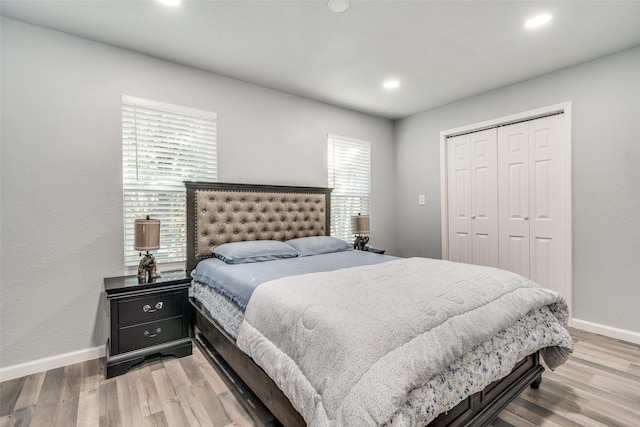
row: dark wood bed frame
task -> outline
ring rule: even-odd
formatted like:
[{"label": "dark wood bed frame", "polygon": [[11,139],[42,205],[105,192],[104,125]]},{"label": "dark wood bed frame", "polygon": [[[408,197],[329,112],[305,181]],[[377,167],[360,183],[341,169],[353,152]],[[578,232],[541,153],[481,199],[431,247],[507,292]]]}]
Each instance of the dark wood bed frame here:
[{"label": "dark wood bed frame", "polygon": [[[304,237],[310,235],[330,235],[330,188],[211,183],[187,183],[187,271],[191,271],[200,260],[210,257],[212,248],[219,244],[238,239],[238,232],[241,228],[229,223],[231,216],[236,217],[246,231],[246,215],[215,215],[203,219],[202,210],[211,209],[211,204],[205,209],[198,205],[199,195],[228,194],[234,197],[210,197],[211,202],[216,198],[221,204],[234,203],[233,212],[238,214],[237,210],[247,208],[245,204],[237,203],[237,196],[244,200],[243,195],[264,194],[265,200],[277,202],[279,198],[318,196],[323,198],[325,205],[323,209],[324,223],[313,230],[303,230],[297,234],[293,229],[294,237]],[[304,420],[279,388],[253,360],[236,347],[235,342],[195,299],[191,299],[192,312],[191,324],[195,334],[211,346],[285,427],[306,426]],[[481,391],[469,397],[447,412],[442,414],[430,423],[428,427],[486,426],[513,400],[528,386],[538,389],[544,369],[540,363],[539,351],[528,356],[517,364],[509,375],[491,384]],[[211,228],[216,226],[216,221],[225,221],[232,236],[226,236],[220,231],[213,232]],[[274,226],[271,238],[281,236],[282,226]],[[301,218],[307,218],[304,212],[299,212]],[[204,352],[208,351],[205,345],[200,347]],[[226,208],[220,206],[220,213]],[[292,237],[287,231],[287,239]]]}]

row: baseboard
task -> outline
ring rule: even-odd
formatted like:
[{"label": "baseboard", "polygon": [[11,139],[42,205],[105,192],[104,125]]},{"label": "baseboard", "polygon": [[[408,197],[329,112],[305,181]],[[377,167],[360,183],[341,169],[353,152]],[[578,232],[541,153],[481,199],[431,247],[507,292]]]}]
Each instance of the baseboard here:
[{"label": "baseboard", "polygon": [[[0,368],[0,382],[6,381],[44,371],[99,358],[105,356],[105,346],[99,346],[86,349],[41,359],[3,368]],[[621,329],[573,318],[571,322],[571,326],[576,328],[640,345],[640,333]]]},{"label": "baseboard", "polygon": [[0,368],[0,382],[22,377],[44,371],[91,360],[105,356],[105,346],[100,346],[58,355],[40,359],[8,367]]},{"label": "baseboard", "polygon": [[602,335],[640,345],[640,333],[599,324],[573,318],[571,324],[572,327],[594,333]]}]

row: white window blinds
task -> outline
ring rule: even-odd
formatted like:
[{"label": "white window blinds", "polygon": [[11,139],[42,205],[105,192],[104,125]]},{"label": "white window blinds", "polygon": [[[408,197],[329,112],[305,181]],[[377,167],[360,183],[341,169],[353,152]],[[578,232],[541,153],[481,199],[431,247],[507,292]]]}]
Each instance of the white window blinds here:
[{"label": "white window blinds", "polygon": [[349,242],[353,241],[354,236],[351,230],[351,215],[370,214],[370,142],[333,135],[328,135],[328,186],[334,189],[331,195],[331,235]]},{"label": "white window blinds", "polygon": [[160,250],[152,251],[158,263],[178,262],[186,260],[186,193],[183,181],[217,181],[217,162],[216,137],[217,115],[214,113],[124,96],[122,100],[123,170],[124,233],[124,256],[125,266],[137,265],[140,259],[139,254],[134,248],[134,220],[148,216],[161,221]]}]

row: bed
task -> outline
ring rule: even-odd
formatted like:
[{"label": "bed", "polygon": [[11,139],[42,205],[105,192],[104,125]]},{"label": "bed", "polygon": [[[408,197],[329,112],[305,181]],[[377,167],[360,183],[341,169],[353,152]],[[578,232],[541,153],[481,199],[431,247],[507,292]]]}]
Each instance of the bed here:
[{"label": "bed", "polygon": [[[194,278],[190,300],[194,333],[216,351],[283,425],[422,425],[437,426],[486,425],[527,386],[538,387],[542,376],[541,352],[551,368],[565,361],[573,346],[566,328],[566,306],[562,297],[545,291],[517,275],[437,260],[402,259],[342,248],[336,252],[304,253],[310,241],[334,244],[329,235],[331,189],[322,188],[212,183],[187,183],[187,268]],[[254,266],[234,261],[235,252],[219,254],[232,243],[258,241],[261,246],[276,242],[304,243],[295,252],[254,263],[267,272],[254,273]],[[260,282],[240,295],[230,293],[231,283],[243,276]],[[483,286],[469,294],[466,282],[483,282]],[[511,314],[503,309],[507,303],[517,305],[522,312]],[[426,270],[438,285],[423,286]],[[209,276],[226,273],[210,284]],[[437,342],[452,342],[453,346],[433,345]],[[292,306],[272,308],[283,301]],[[367,322],[373,318],[375,333]],[[290,268],[290,273],[276,274]]]}]

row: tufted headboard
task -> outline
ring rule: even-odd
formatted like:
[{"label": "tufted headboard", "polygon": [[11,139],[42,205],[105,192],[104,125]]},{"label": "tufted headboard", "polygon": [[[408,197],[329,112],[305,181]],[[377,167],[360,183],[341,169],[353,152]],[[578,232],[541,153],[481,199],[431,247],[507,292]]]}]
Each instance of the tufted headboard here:
[{"label": "tufted headboard", "polygon": [[322,235],[328,235],[330,231],[330,188],[216,183],[185,182],[187,193],[187,263],[186,268],[189,273],[201,259],[212,257],[212,251],[216,246],[230,242],[253,240],[278,240],[282,241],[294,238]]}]

